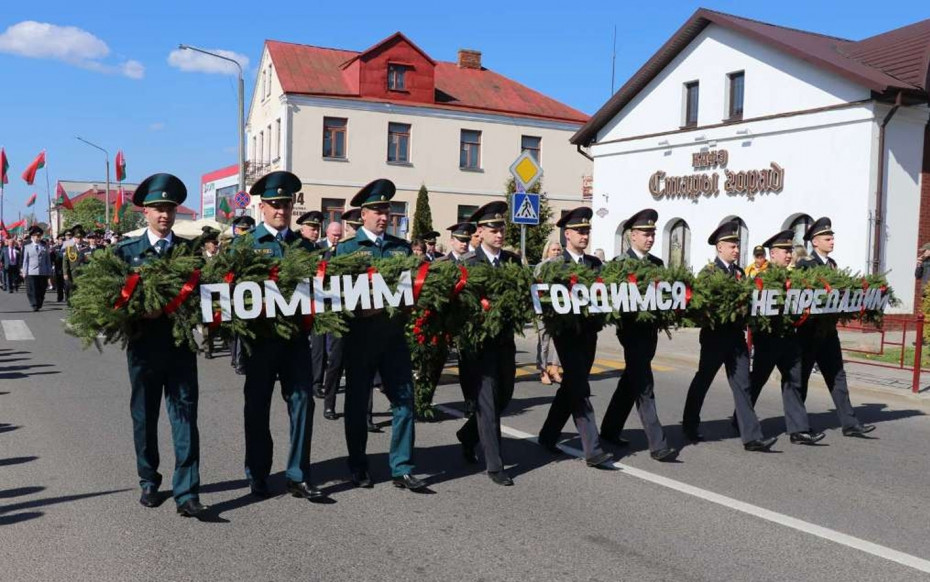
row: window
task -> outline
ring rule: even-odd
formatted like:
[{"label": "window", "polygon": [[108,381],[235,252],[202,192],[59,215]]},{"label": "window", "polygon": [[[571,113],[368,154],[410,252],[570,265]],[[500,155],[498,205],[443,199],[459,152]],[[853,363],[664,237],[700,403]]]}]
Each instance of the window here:
[{"label": "window", "polygon": [[328,117],[324,117],[323,156],[325,158],[346,159],[347,119],[343,118]]},{"label": "window", "polygon": [[275,159],[280,158],[282,136],[281,135],[281,120],[279,117],[275,122],[275,134],[277,138],[275,141]]},{"label": "window", "polygon": [[266,97],[267,91],[267,73],[264,69],[262,72],[261,89],[261,95],[263,99]]},{"label": "window", "polygon": [[728,84],[729,88],[728,97],[728,120],[741,120],[743,116],[744,91],[745,81],[743,71],[735,73],[728,74]]},{"label": "window", "polygon": [[669,267],[688,267],[690,263],[689,251],[690,247],[690,228],[684,220],[678,219],[670,221],[670,225],[666,232],[666,262]]},{"label": "window", "polygon": [[258,149],[257,153],[258,157],[258,163],[260,164],[264,163],[264,132],[260,132],[258,139]]},{"label": "window", "polygon": [[389,123],[388,132],[388,150],[387,161],[391,163],[409,163],[410,160],[409,155],[410,131],[411,127],[409,124],[395,123]]},{"label": "window", "polygon": [[699,87],[699,83],[696,81],[684,85],[686,103],[685,110],[685,127],[693,127],[697,125],[698,121]]},{"label": "window", "polygon": [[388,64],[388,90],[395,91],[406,91],[405,74],[408,67],[396,64]]},{"label": "window", "polygon": [[739,265],[742,266],[746,265],[751,248],[749,248],[749,237],[748,228],[745,222],[740,218],[732,216],[729,216],[721,220],[719,224],[723,224],[732,220],[736,220],[739,224],[739,242],[740,248]]},{"label": "window", "polygon": [[472,215],[480,208],[476,205],[458,205],[457,210],[457,219],[456,223],[469,222]]},{"label": "window", "polygon": [[332,222],[341,222],[342,218],[341,219],[345,206],[345,199],[340,199],[322,198],[321,210],[324,216],[323,230],[325,233],[325,228]]},{"label": "window", "polygon": [[270,96],[271,92],[272,82],[272,67],[269,63],[268,70],[267,88],[266,97]]},{"label": "window", "polygon": [[269,124],[266,129],[268,138],[267,143],[267,154],[265,159],[270,163],[272,160],[271,152],[272,152],[273,137],[272,130],[272,126]]},{"label": "window", "polygon": [[460,169],[476,170],[480,169],[480,154],[481,132],[473,130],[465,130],[461,130],[460,165]]},{"label": "window", "polygon": [[808,229],[813,223],[813,219],[811,216],[804,214],[800,214],[788,221],[784,228],[794,230],[794,245],[804,247],[806,251],[810,252],[812,248],[810,243],[804,241],[804,235]]},{"label": "window", "polygon": [[529,152],[533,157],[537,163],[541,163],[541,137],[529,136],[523,135],[525,136],[521,136],[521,153],[525,151]]},{"label": "window", "polygon": [[[405,238],[407,223],[406,202],[391,202],[389,219],[388,219],[387,233],[401,238]],[[404,228],[403,232],[401,229],[402,225]]]},{"label": "window", "polygon": [[258,151],[257,148],[257,138],[253,135],[251,142],[251,154],[249,159],[253,162],[255,162]]}]

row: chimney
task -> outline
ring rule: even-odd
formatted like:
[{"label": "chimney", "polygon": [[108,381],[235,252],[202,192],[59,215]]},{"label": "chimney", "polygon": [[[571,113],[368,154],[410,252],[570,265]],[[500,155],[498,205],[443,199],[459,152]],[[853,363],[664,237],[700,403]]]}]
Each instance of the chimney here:
[{"label": "chimney", "polygon": [[482,52],[470,49],[460,49],[458,52],[458,64],[459,68],[468,69],[475,69],[479,70],[482,68],[481,61],[481,53]]}]

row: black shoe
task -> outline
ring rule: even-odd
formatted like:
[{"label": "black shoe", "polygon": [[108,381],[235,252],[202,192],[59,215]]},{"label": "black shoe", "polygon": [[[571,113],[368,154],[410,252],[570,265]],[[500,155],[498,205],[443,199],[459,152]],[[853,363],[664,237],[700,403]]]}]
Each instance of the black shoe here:
[{"label": "black shoe", "polygon": [[757,452],[767,452],[774,445],[777,440],[777,437],[770,437],[751,441],[744,444],[744,448],[746,451]]},{"label": "black shoe", "polygon": [[599,467],[613,460],[613,455],[607,452],[603,452],[591,458],[585,460],[588,467]]},{"label": "black shoe", "polygon": [[208,510],[208,507],[203,505],[197,500],[191,499],[178,506],[177,511],[178,514],[184,517],[198,517]]},{"label": "black shoe", "polygon": [[139,503],[144,506],[150,508],[158,507],[162,501],[157,488],[153,486],[143,487]]},{"label": "black shoe", "polygon": [[414,492],[419,492],[426,489],[426,484],[409,473],[402,476],[393,478],[393,485],[398,488],[407,489]]},{"label": "black shoe", "polygon": [[659,450],[650,452],[650,455],[653,460],[660,462],[670,462],[675,460],[678,455],[678,451],[674,448],[664,448]]},{"label": "black shoe", "polygon": [[357,487],[364,488],[373,488],[373,483],[370,476],[367,471],[361,471],[352,473],[351,480],[353,484]]},{"label": "black shoe", "polygon": [[367,431],[370,433],[381,433],[382,429],[377,425],[371,421],[369,421],[367,425]]},{"label": "black shoe", "polygon": [[845,427],[841,430],[843,435],[849,437],[861,437],[868,433],[872,432],[875,428],[875,425],[863,424],[859,424],[849,427]]},{"label": "black shoe", "polygon": [[249,485],[251,494],[259,498],[264,499],[271,497],[271,493],[268,487],[267,481],[263,479],[259,480],[252,480]]},{"label": "black shoe", "polygon": [[824,433],[820,432],[805,431],[790,434],[790,442],[794,444],[800,444],[811,445],[817,443],[825,437]]},{"label": "black shoe", "polygon": [[322,388],[320,387],[316,387],[318,388],[314,388],[313,392],[314,396],[318,399],[323,399],[325,398],[325,394]]},{"label": "black shoe", "polygon": [[287,480],[286,485],[286,491],[294,497],[313,500],[322,498],[324,495],[321,491],[311,484],[306,482],[299,482]]},{"label": "black shoe", "polygon": [[328,409],[330,410],[324,410],[323,417],[328,420],[337,420],[338,417],[334,410]]},{"label": "black shoe", "polygon": [[503,486],[512,486],[515,484],[511,478],[505,471],[501,470],[496,472],[489,472],[488,474],[490,479],[496,484]]},{"label": "black shoe", "polygon": [[692,429],[684,428],[683,431],[684,436],[691,442],[701,442],[705,440],[704,435],[696,428]]},{"label": "black shoe", "polygon": [[626,447],[630,445],[630,441],[620,436],[620,433],[612,434],[607,434],[602,432],[600,435],[601,440],[615,446],[622,447]]}]

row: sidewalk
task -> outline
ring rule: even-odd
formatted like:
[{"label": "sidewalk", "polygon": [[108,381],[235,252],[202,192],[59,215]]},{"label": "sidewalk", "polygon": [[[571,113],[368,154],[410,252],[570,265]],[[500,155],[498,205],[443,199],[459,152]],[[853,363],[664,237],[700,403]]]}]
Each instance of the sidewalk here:
[{"label": "sidewalk", "polygon": [[[915,400],[930,402],[930,374],[924,374],[921,379],[921,392],[915,395],[911,392],[912,380],[912,369],[892,369],[846,361],[845,368],[850,391],[864,391]],[[676,364],[697,368],[700,353],[699,334],[700,330],[695,328],[687,328],[673,331],[670,339],[666,334],[660,334],[655,364]],[[618,341],[613,327],[607,327],[599,333],[598,346],[598,354],[599,358],[618,360],[622,362],[623,350]],[[518,349],[525,351],[529,360],[535,361],[537,338],[535,331],[528,329],[525,337],[517,337]],[[825,383],[819,373],[815,371],[811,378],[811,385],[825,387]],[[844,338],[845,334],[841,334],[841,340],[855,342],[854,338]],[[846,358],[850,358],[852,354],[845,354]],[[772,376],[777,377],[777,369]]]}]

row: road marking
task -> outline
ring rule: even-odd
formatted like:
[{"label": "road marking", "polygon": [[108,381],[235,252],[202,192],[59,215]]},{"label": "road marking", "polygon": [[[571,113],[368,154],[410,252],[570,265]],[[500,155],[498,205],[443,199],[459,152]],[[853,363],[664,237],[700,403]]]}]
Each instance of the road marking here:
[{"label": "road marking", "polygon": [[[770,510],[644,470],[619,462],[615,462],[611,465],[628,475],[731,509],[873,555],[926,573],[930,573],[930,561],[825,527]],[[537,436],[501,424],[501,433],[525,441],[537,442]],[[566,453],[578,458],[584,458],[583,450],[560,444],[559,448]],[[436,406],[445,413],[461,418],[465,416],[460,411],[445,405]]]},{"label": "road marking", "polygon": [[2,320],[0,323],[7,341],[20,341],[35,340],[34,336],[26,324],[25,320]]}]

